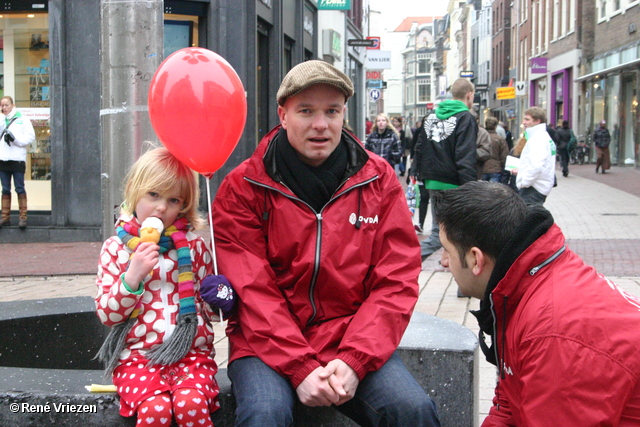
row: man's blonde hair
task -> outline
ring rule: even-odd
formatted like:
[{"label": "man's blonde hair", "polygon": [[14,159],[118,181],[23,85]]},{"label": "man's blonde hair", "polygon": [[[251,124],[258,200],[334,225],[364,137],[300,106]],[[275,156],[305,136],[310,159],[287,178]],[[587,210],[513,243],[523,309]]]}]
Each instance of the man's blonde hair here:
[{"label": "man's blonde hair", "polygon": [[165,147],[158,147],[145,152],[133,165],[125,178],[124,199],[120,209],[125,213],[133,216],[136,205],[143,195],[152,191],[161,194],[177,189],[184,200],[184,204],[178,216],[187,218],[194,229],[202,228],[205,223],[198,210],[199,198],[199,190],[197,174],[178,160]]},{"label": "man's blonde hair", "polygon": [[534,107],[531,107],[524,111],[524,115],[529,115],[532,119],[540,121],[540,123],[545,123],[546,125],[547,120],[546,111],[539,107]]}]

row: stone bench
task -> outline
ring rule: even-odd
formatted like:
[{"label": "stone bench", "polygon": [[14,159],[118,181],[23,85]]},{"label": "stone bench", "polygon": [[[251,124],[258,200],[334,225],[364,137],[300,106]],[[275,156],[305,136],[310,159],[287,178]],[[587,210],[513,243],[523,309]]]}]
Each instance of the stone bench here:
[{"label": "stone bench", "polygon": [[[107,328],[100,324],[94,311],[94,300],[90,296],[0,303],[0,426],[31,426],[56,425],[68,427],[79,426],[86,427],[135,426],[135,417],[123,418],[118,413],[118,399],[115,393],[89,393],[84,385],[105,383],[100,366],[92,360],[107,333]],[[472,332],[456,323],[421,313],[415,313],[399,347],[398,353],[417,381],[436,402],[443,427],[470,427],[477,425],[478,399],[477,339]],[[356,426],[353,422],[332,408],[309,408],[299,405],[296,409],[296,426]],[[225,368],[218,372],[221,408],[211,416],[216,427],[233,426],[235,405]]]}]

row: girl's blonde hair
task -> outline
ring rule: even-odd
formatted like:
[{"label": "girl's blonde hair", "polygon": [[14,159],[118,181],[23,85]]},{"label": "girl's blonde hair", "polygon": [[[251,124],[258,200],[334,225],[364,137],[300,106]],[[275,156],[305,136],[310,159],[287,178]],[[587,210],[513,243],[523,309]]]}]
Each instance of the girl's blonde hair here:
[{"label": "girl's blonde hair", "polygon": [[513,149],[513,154],[518,157],[520,156],[527,142],[526,138],[523,135],[518,141],[514,148]]},{"label": "girl's blonde hair", "polygon": [[187,218],[192,228],[197,229],[202,228],[205,222],[198,210],[199,200],[199,190],[197,174],[189,168],[183,164],[164,147],[157,147],[145,152],[132,166],[125,179],[124,200],[121,206],[121,211],[132,216],[136,205],[142,196],[151,191],[163,194],[170,190],[178,189],[185,202],[180,212],[179,216]]},{"label": "girl's blonde hair", "polygon": [[370,133],[373,133],[377,128],[377,120],[380,116],[386,119],[387,123],[386,129],[390,129],[397,135],[395,136],[399,136],[399,133],[397,129],[392,125],[391,121],[387,115],[383,113],[379,113],[376,117],[370,129]]}]

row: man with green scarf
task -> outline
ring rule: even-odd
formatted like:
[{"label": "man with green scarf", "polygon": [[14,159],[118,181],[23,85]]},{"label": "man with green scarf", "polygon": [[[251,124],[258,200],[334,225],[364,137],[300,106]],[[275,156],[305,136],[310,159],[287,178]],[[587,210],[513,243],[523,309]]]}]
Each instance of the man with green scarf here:
[{"label": "man with green scarf", "polygon": [[[451,87],[452,99],[441,102],[437,107],[435,113],[429,115],[425,121],[416,146],[414,163],[412,167],[413,174],[419,180],[424,182],[425,188],[429,190],[431,200],[434,200],[435,192],[455,188],[467,182],[477,180],[476,163],[476,143],[478,131],[476,120],[469,110],[473,106],[474,92],[474,86],[469,80],[461,78],[455,81]],[[435,220],[437,209],[437,203],[431,203],[433,220],[431,233],[429,237],[421,242],[421,255],[423,260],[442,247],[439,237],[439,227]]]}]

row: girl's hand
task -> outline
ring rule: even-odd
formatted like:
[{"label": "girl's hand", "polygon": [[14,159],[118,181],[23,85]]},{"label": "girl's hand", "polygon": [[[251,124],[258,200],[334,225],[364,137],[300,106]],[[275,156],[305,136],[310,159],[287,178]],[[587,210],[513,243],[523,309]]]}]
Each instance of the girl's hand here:
[{"label": "girl's hand", "polygon": [[139,287],[140,282],[151,272],[154,266],[158,263],[159,251],[160,247],[156,244],[151,242],[144,242],[139,245],[130,262],[129,267],[125,275],[124,280],[131,290],[136,291]]}]

